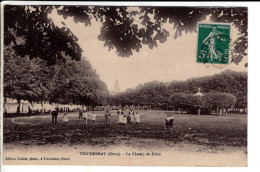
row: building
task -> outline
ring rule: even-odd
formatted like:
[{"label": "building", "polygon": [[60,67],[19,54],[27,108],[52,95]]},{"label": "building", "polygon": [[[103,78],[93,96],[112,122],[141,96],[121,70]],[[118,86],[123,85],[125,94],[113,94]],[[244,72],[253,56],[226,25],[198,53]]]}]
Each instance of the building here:
[{"label": "building", "polygon": [[118,83],[118,79],[116,77],[115,86],[114,84],[114,89],[115,93],[116,93],[120,92],[120,88]]},{"label": "building", "polygon": [[115,85],[114,86],[114,90],[111,90],[109,91],[110,95],[114,95],[120,92],[120,89],[117,77],[116,78]]}]

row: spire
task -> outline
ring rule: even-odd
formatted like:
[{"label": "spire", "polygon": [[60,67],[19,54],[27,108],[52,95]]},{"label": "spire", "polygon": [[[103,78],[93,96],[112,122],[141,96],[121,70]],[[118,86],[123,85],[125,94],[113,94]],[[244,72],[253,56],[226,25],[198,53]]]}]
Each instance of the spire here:
[{"label": "spire", "polygon": [[116,93],[120,92],[120,87],[119,86],[117,76],[116,79],[114,89],[115,94]]}]

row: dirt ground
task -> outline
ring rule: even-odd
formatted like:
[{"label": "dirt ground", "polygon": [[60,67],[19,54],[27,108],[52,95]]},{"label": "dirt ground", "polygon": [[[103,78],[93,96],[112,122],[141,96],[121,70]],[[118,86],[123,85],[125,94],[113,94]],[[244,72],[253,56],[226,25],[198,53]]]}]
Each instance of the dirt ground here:
[{"label": "dirt ground", "polygon": [[[50,115],[10,118],[4,118],[4,148],[3,146],[4,164],[33,164],[52,165],[56,164],[77,165],[151,165],[156,166],[160,165],[167,166],[247,166],[247,115],[238,114],[234,114],[226,116],[215,116],[201,115],[201,116],[182,114],[173,114],[175,120],[174,127],[169,131],[164,128],[164,120],[165,116],[172,112],[154,111],[142,111],[141,114],[141,124],[121,125],[117,124],[118,115],[112,115],[112,125],[110,129],[104,128],[104,116],[102,112],[97,112],[97,120],[95,125],[86,125],[80,120],[78,120],[78,113],[69,113],[69,124],[65,125],[61,124],[61,113],[59,116],[57,126],[52,125]],[[57,158],[66,157],[70,160],[47,160],[41,161],[40,159],[45,157],[52,157]],[[9,157],[16,158],[20,156],[29,159],[27,160],[4,160]],[[93,152],[106,152],[106,156],[98,155],[90,155]],[[31,158],[36,158],[36,160],[29,160]]]}]

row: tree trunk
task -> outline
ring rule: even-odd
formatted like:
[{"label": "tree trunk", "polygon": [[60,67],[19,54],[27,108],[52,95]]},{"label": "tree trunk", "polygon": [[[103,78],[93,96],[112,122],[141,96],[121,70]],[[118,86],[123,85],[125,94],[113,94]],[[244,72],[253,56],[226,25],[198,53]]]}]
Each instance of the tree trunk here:
[{"label": "tree trunk", "polygon": [[41,105],[42,107],[41,112],[43,113],[44,112],[43,107],[43,101],[41,101]]},{"label": "tree trunk", "polygon": [[200,115],[200,108],[198,108],[198,115]]},{"label": "tree trunk", "polygon": [[222,116],[222,109],[220,109],[219,115]]},{"label": "tree trunk", "polygon": [[8,98],[4,97],[4,118],[7,114],[7,110],[5,109],[5,105],[7,101],[7,99]]}]

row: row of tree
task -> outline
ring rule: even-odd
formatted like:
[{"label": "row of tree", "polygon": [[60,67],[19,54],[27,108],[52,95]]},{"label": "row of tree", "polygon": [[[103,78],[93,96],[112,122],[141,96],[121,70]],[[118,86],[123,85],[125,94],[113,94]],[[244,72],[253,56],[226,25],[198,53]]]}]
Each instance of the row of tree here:
[{"label": "row of tree", "polygon": [[213,92],[217,92],[233,94],[237,99],[235,106],[235,108],[239,108],[243,109],[247,107],[247,80],[248,76],[247,72],[237,72],[228,70],[224,71],[224,72],[210,76],[203,77],[190,79],[186,81],[174,81],[167,84],[167,90],[169,94],[181,92],[189,94],[193,94],[197,92],[198,88],[200,88],[203,93]]},{"label": "row of tree", "polygon": [[193,112],[199,110],[209,113],[213,110],[215,111],[219,109],[224,109],[226,110],[230,108],[234,108],[234,106],[236,102],[236,98],[234,95],[226,93],[207,93],[202,96],[194,95],[195,94],[178,93],[174,93],[169,97],[168,101],[171,106],[187,110],[189,114],[190,113],[195,113]]},{"label": "row of tree", "polygon": [[[193,102],[193,106],[209,107],[215,109],[220,107],[217,106],[225,107],[223,106],[228,105],[229,109],[231,107],[245,109],[247,106],[247,72],[236,72],[227,70],[219,74],[216,74],[212,76],[190,79],[186,81],[174,81],[170,83],[164,83],[156,81],[151,82],[140,85],[134,89],[129,89],[122,93],[117,94],[111,97],[110,100],[111,104],[116,105],[122,105],[149,106],[163,108],[170,106],[180,107],[182,108],[188,106]],[[198,90],[199,87],[205,95],[203,98],[204,102],[200,105],[195,103],[201,101],[194,99],[194,95]],[[225,101],[230,101],[230,104]],[[212,102],[208,104],[206,102]]]},{"label": "row of tree", "polygon": [[48,65],[46,60],[38,58],[29,59],[29,57],[23,57],[17,56],[11,46],[5,46],[4,67],[4,97],[17,99],[19,104],[21,100],[36,101],[46,101],[64,104],[74,104],[90,106],[94,106],[104,104],[106,104],[108,100],[108,90],[106,84],[100,80],[95,70],[93,70],[90,63],[83,59],[80,61],[74,61],[64,55],[64,60],[57,60],[56,65]]}]

